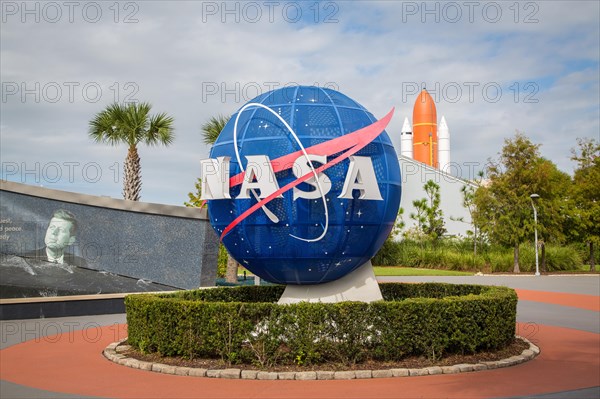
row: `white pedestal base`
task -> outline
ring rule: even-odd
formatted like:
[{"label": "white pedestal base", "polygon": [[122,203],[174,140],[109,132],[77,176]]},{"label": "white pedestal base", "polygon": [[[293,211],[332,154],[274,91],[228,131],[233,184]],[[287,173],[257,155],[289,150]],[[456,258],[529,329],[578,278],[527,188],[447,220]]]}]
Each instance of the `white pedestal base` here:
[{"label": "white pedestal base", "polygon": [[371,302],[383,299],[379,286],[376,280],[372,265],[370,261],[368,261],[353,272],[337,280],[328,283],[312,285],[287,285],[285,290],[278,303],[281,304],[289,304],[301,302],[315,302],[330,303],[346,301],[350,301]]}]

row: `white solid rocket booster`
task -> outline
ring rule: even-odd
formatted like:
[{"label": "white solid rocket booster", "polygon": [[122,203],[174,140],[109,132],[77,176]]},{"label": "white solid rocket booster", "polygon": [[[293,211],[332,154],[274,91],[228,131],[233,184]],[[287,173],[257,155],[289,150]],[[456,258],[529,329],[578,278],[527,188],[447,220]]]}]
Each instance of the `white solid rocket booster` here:
[{"label": "white solid rocket booster", "polygon": [[407,116],[405,118],[401,132],[401,155],[411,159],[413,158],[413,140],[412,129]]},{"label": "white solid rocket booster", "polygon": [[440,123],[438,127],[438,145],[439,151],[438,155],[439,165],[439,170],[444,171],[442,172],[450,173],[450,138],[449,131],[446,120],[442,115]]}]

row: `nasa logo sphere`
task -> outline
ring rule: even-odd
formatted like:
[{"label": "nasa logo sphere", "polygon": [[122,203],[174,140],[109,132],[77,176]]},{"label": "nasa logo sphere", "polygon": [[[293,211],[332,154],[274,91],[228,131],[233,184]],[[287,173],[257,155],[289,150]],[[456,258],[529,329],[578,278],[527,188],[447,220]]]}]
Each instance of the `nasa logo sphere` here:
[{"label": "nasa logo sphere", "polygon": [[346,275],[371,259],[383,244],[395,223],[401,196],[400,170],[395,150],[385,130],[393,112],[378,120],[357,102],[334,90],[309,86],[292,86],[270,91],[251,100],[233,115],[212,147],[210,159],[202,161],[202,198],[208,200],[210,222],[232,257],[253,273],[270,282],[284,284],[316,284],[330,282]]}]

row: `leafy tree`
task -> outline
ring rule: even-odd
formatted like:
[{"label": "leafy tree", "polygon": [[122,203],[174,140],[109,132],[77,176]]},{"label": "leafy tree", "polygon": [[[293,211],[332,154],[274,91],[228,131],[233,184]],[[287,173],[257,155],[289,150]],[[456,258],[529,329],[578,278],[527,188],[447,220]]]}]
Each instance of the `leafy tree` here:
[{"label": "leafy tree", "polygon": [[473,238],[473,254],[476,255],[477,254],[478,232],[478,225],[475,221],[473,216],[475,211],[475,187],[470,185],[464,185],[461,189],[463,199],[462,203],[469,213],[471,219],[471,223],[473,227],[473,231],[466,231],[471,234]]},{"label": "leafy tree", "polygon": [[387,238],[390,239],[394,239],[401,233],[405,226],[405,223],[403,219],[404,211],[404,210],[401,206],[398,211],[397,218],[395,222],[389,237]]},{"label": "leafy tree", "polygon": [[516,273],[520,272],[519,259],[519,244],[533,235],[534,225],[530,195],[536,192],[541,198],[536,205],[538,209],[538,230],[541,236],[559,242],[564,238],[562,221],[568,212],[561,206],[570,181],[569,176],[559,171],[553,163],[541,157],[539,151],[539,145],[533,144],[524,134],[517,132],[514,138],[505,140],[498,162],[490,160],[486,169],[488,180],[476,191],[474,199],[476,210],[474,214],[475,220],[481,227],[481,231],[489,236],[491,240],[502,245],[513,247],[513,269]]},{"label": "leafy tree", "polygon": [[188,195],[188,201],[184,202],[185,207],[201,207],[203,200],[199,199],[201,198],[201,179],[198,178],[196,182],[194,187],[195,191],[193,192],[189,192]]},{"label": "leafy tree", "polygon": [[[202,125],[201,130],[204,143],[213,146],[219,135],[229,120],[231,118],[219,114],[217,117],[212,117]],[[225,278],[227,282],[233,283],[237,283],[237,273],[239,264],[227,253],[227,264],[225,274]],[[197,179],[195,186],[195,191],[188,193],[188,200],[184,205],[198,207],[202,205],[203,201],[201,199],[201,179]]]},{"label": "leafy tree", "polygon": [[409,213],[409,217],[416,222],[416,227],[419,235],[424,235],[424,232],[426,220],[426,215],[427,199],[423,198],[418,200],[414,200],[412,203],[414,208],[415,208],[415,212]]},{"label": "leafy tree", "polygon": [[572,183],[571,177],[567,174],[559,170],[556,165],[547,159],[541,158],[540,163],[537,169],[537,176],[540,183],[536,192],[540,198],[535,205],[538,210],[538,243],[536,243],[541,249],[540,267],[543,272],[547,272],[546,261],[546,246],[547,242],[560,244],[565,242],[566,236],[565,232],[566,220],[572,213],[573,208],[571,204],[568,200],[568,193]]},{"label": "leafy tree", "polygon": [[573,149],[571,159],[579,163],[574,174],[574,183],[571,190],[571,198],[575,205],[575,210],[576,216],[572,219],[577,221],[574,231],[589,247],[589,254],[590,270],[595,272],[595,251],[594,246],[600,244],[600,144],[592,139],[584,139],[578,138],[578,149]]},{"label": "leafy tree", "polygon": [[135,201],[140,200],[141,186],[141,168],[137,145],[141,143],[151,146],[161,144],[167,146],[174,141],[173,124],[174,119],[165,113],[150,115],[151,105],[147,103],[138,103],[122,104],[114,103],[96,115],[89,123],[89,136],[97,142],[101,142],[115,146],[123,143],[128,145],[128,152],[124,166],[124,182],[123,195],[125,199]]},{"label": "leafy tree", "polygon": [[475,194],[477,187],[479,187],[483,178],[483,172],[481,171],[477,180],[472,181],[472,184],[468,185],[464,185],[461,189],[462,199],[463,197],[462,203],[463,207],[469,212],[470,222],[466,222],[463,217],[450,217],[451,220],[458,221],[464,223],[470,223],[474,230],[467,230],[467,236],[473,237],[473,254],[477,256],[477,245],[480,239],[480,229],[474,215],[476,211],[475,198]]},{"label": "leafy tree", "polygon": [[413,205],[415,209],[416,213],[412,213],[408,216],[415,221],[420,232],[433,242],[435,242],[443,236],[446,232],[445,224],[442,211],[440,208],[441,203],[440,186],[432,180],[428,180],[423,187],[427,196],[428,197],[413,201]]}]

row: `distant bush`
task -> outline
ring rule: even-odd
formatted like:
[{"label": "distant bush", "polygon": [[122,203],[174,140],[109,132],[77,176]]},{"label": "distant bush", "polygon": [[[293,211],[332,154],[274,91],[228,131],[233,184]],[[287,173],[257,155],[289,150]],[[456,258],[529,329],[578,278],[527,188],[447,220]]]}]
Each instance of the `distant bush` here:
[{"label": "distant bush", "polygon": [[[577,270],[584,264],[579,251],[574,246],[546,246],[546,268],[548,272],[568,270]],[[497,250],[489,252],[485,257],[491,266],[493,272],[512,272],[514,265],[513,254],[512,250],[501,251]],[[521,245],[519,249],[519,259],[520,271],[529,272],[535,271],[535,248],[530,244],[528,245]],[[542,267],[541,250],[539,252],[540,271]]]},{"label": "distant bush", "polygon": [[481,270],[486,266],[486,262],[483,256],[473,254],[472,248],[450,241],[442,241],[433,247],[430,243],[406,240],[402,241],[394,241],[388,240],[381,249],[375,256],[372,261],[373,265],[384,266],[399,266],[426,268],[437,268],[453,270]]},{"label": "distant bush", "polygon": [[562,247],[548,246],[546,250],[546,263],[549,271],[570,270],[576,269],[583,265],[583,261],[581,255],[577,249],[571,246]]},{"label": "distant bush", "polygon": [[332,303],[305,303],[282,305],[275,303],[285,288],[281,286],[253,286],[199,290],[169,294],[149,294],[129,295],[125,300],[130,344],[144,352],[153,352],[168,356],[200,357],[221,359],[229,364],[251,364],[266,366],[293,364],[310,365],[332,362],[349,365],[370,360],[393,361],[412,355],[436,358],[449,353],[472,353],[502,348],[513,340],[515,331],[517,296],[513,289],[502,287],[430,283],[426,284],[396,284],[381,284],[381,290],[385,300],[371,303],[350,302]]},{"label": "distant bush", "polygon": [[[398,241],[388,240],[372,260],[373,265],[384,266],[398,266],[443,269],[465,271],[477,271],[488,270],[494,272],[511,272],[513,268],[513,249],[486,246],[480,248],[477,254],[473,254],[472,243],[466,240],[448,240],[441,241],[434,246],[427,242],[419,242],[410,240]],[[583,251],[577,246],[562,246],[546,245],[546,265],[548,271],[575,270],[579,269],[583,263],[582,256]],[[519,261],[521,270],[526,272],[535,270],[535,251],[532,243],[520,245]],[[539,257],[541,263],[541,251]]]},{"label": "distant bush", "polygon": [[228,254],[223,244],[219,244],[219,250],[217,264],[217,277],[221,278],[225,277],[227,266],[227,262]]}]

